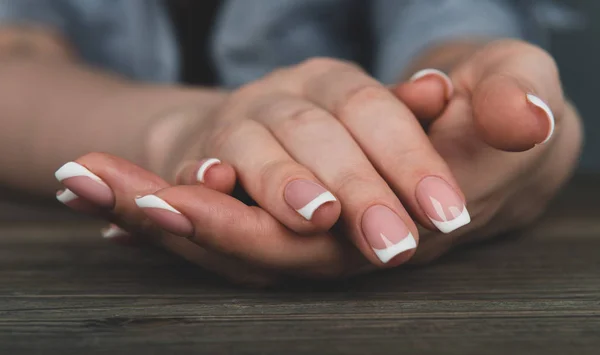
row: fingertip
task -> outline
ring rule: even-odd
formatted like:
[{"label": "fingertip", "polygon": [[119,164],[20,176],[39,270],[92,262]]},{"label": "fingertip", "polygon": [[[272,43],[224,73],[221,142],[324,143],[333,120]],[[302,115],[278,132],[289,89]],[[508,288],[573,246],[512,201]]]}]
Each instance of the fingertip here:
[{"label": "fingertip", "polygon": [[405,104],[415,115],[419,120],[428,122],[440,116],[444,110],[447,104],[445,85],[438,79],[432,76],[426,76],[416,81],[403,83],[395,87],[393,91],[397,98]]},{"label": "fingertip", "polygon": [[522,87],[513,79],[502,76],[495,76],[481,82],[473,93],[472,104],[474,113],[475,125],[482,139],[491,146],[498,149],[511,152],[516,152],[529,150],[535,146],[548,140],[554,128],[554,118],[548,106],[536,96],[527,94],[527,90]]},{"label": "fingertip", "polygon": [[231,194],[235,186],[236,180],[236,174],[234,168],[228,164],[221,163],[216,165],[205,173],[204,180],[204,184],[208,187],[220,192],[227,194]]},{"label": "fingertip", "polygon": [[211,167],[221,164],[221,160],[214,158],[208,158],[210,159],[206,159],[202,160],[199,164],[199,167],[195,175],[196,181],[201,183],[205,183],[205,176]]},{"label": "fingertip", "polygon": [[333,194],[320,184],[314,181],[306,179],[295,179],[286,184],[283,194],[284,200],[303,220],[304,223],[295,223],[296,219],[292,219],[292,223],[285,223],[291,229],[299,233],[304,234],[312,233],[320,231],[325,231],[331,228],[339,218],[341,211],[341,206],[338,200]]},{"label": "fingertip", "polygon": [[395,256],[386,263],[381,265],[382,268],[393,268],[408,263],[412,258],[416,252],[416,246],[417,248],[416,240],[414,246],[415,247],[411,247]]},{"label": "fingertip", "polygon": [[545,138],[538,144],[543,144],[549,141],[554,133],[555,125],[555,118],[553,113],[549,106],[542,99],[535,95],[531,94],[526,95],[528,101],[533,105],[532,109],[536,112],[536,115],[540,121],[541,126],[547,126]]},{"label": "fingertip", "polygon": [[189,185],[201,184],[211,189],[227,194],[231,194],[235,186],[236,178],[236,174],[234,168],[230,165],[215,158],[210,158],[197,161],[186,162],[177,174],[176,179],[178,184]]},{"label": "fingertip", "polygon": [[453,96],[454,92],[454,86],[452,81],[449,76],[445,73],[437,69],[431,68],[427,68],[429,69],[424,69],[417,72],[409,79],[409,82],[414,83],[422,82],[428,80],[431,82],[434,78],[437,83],[441,85],[445,99],[448,100]]},{"label": "fingertip", "polygon": [[336,200],[330,200],[323,204],[314,212],[310,221],[313,227],[310,232],[317,232],[326,231],[332,228],[334,224],[338,221],[341,213],[341,204]]},{"label": "fingertip", "polygon": [[359,242],[358,245],[367,259],[371,260],[374,265],[381,268],[390,268],[401,264],[409,260],[413,255],[418,243],[418,236],[416,228],[412,220],[400,217],[397,211],[387,206],[378,204],[370,207],[363,213],[360,223],[363,236]]},{"label": "fingertip", "polygon": [[73,210],[79,212],[90,215],[95,216],[101,215],[101,211],[96,205],[81,197],[77,195],[68,189],[63,189],[56,192],[56,199],[61,203]]},{"label": "fingertip", "polygon": [[410,234],[399,243],[386,249],[377,251],[375,253],[377,260],[374,264],[374,266],[384,269],[393,268],[407,263],[413,256],[415,254],[418,243],[416,238],[411,234]]}]

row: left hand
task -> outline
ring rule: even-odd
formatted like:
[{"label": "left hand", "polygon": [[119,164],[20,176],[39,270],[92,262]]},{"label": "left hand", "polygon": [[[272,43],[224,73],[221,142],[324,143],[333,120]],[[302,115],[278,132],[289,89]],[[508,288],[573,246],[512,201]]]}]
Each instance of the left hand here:
[{"label": "left hand", "polygon": [[532,221],[543,212],[549,200],[568,179],[578,159],[582,139],[580,118],[575,110],[564,98],[556,65],[552,57],[541,49],[525,42],[510,40],[500,40],[486,45],[464,57],[450,70],[448,76],[432,70],[417,72],[410,81],[398,85],[392,90],[422,121],[434,146],[447,163],[466,196],[467,203],[473,222],[449,236],[434,232],[423,233],[419,247],[411,262],[422,263],[435,259],[456,245],[493,236],[522,226]]}]

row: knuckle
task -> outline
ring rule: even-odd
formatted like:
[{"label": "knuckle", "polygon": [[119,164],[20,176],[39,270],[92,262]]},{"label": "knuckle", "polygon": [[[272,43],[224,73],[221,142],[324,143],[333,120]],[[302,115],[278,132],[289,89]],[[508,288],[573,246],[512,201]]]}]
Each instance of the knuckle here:
[{"label": "knuckle", "polygon": [[531,60],[537,62],[541,67],[546,69],[548,74],[552,75],[553,78],[558,80],[559,76],[559,72],[557,63],[553,57],[549,52],[542,48],[538,46],[531,44],[527,43],[522,44],[523,53],[520,55],[531,58]]},{"label": "knuckle", "polygon": [[361,69],[356,65],[349,62],[337,59],[325,57],[314,57],[305,60],[296,67],[297,70],[303,73],[307,72],[308,73],[316,74],[323,73],[331,71],[335,71],[354,70]]},{"label": "knuckle", "polygon": [[255,129],[254,125],[258,125],[254,121],[243,119],[245,120],[238,120],[220,124],[213,128],[206,141],[207,143],[207,151],[209,154],[213,154],[221,152],[226,149],[227,145],[231,142],[238,141]]},{"label": "knuckle", "polygon": [[301,70],[305,70],[311,72],[319,72],[325,70],[330,70],[336,68],[338,68],[341,62],[336,59],[325,57],[313,57],[308,59],[307,59],[301,63],[298,67]]},{"label": "knuckle", "polygon": [[346,112],[353,112],[358,108],[363,107],[368,103],[369,105],[373,105],[383,101],[389,99],[390,93],[385,89],[379,85],[375,84],[365,84],[351,90],[341,97],[334,110],[339,117],[344,117]]},{"label": "knuckle", "polygon": [[266,196],[266,194],[275,192],[279,193],[278,189],[273,189],[273,186],[284,186],[290,180],[296,176],[301,175],[305,175],[300,165],[290,160],[272,160],[264,163],[259,170],[258,177],[259,180],[258,189],[260,196]]},{"label": "knuckle", "polygon": [[368,189],[370,194],[373,195],[373,188],[381,186],[381,181],[375,177],[355,169],[352,169],[338,173],[338,177],[334,184],[334,190],[339,196],[346,195],[356,195],[358,191],[365,191],[365,187],[372,187]]},{"label": "knuckle", "polygon": [[266,82],[279,81],[287,77],[289,77],[288,76],[290,72],[290,68],[286,67],[280,67],[276,69],[275,69],[266,75],[264,76],[263,80]]},{"label": "knuckle", "polygon": [[236,89],[230,96],[228,103],[231,104],[237,104],[241,102],[245,102],[255,97],[264,91],[264,86],[262,80],[256,80],[243,85]]},{"label": "knuckle", "polygon": [[[422,176],[431,174],[434,167],[438,167],[437,158],[437,152],[423,144],[409,144],[411,145],[406,145],[394,152],[389,158],[393,166],[398,167],[400,170],[408,164],[412,164],[413,167],[409,173],[413,174],[413,176]],[[400,174],[403,171],[399,171]]]},{"label": "knuckle", "polygon": [[80,162],[96,163],[103,162],[112,161],[114,157],[107,153],[101,152],[90,152],[78,158],[77,161]]},{"label": "knuckle", "polygon": [[272,128],[274,134],[282,139],[287,139],[298,134],[301,130],[305,130],[308,128],[312,130],[318,130],[320,126],[325,126],[331,119],[329,115],[323,110],[315,106],[307,104],[308,105],[298,105],[294,107],[286,108],[284,113],[286,118],[278,121]]},{"label": "knuckle", "polygon": [[559,73],[558,66],[553,56],[548,51],[537,45],[520,40],[512,39],[503,39],[492,42],[485,47],[490,50],[483,53],[489,53],[492,57],[505,55],[506,53],[511,54],[513,57],[523,59],[530,59],[539,64],[540,67],[546,69],[550,75],[551,74],[558,79],[559,77]]}]

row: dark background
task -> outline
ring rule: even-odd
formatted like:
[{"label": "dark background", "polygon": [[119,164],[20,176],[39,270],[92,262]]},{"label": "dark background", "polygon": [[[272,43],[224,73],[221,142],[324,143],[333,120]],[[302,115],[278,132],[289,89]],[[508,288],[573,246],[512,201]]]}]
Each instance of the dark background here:
[{"label": "dark background", "polygon": [[576,31],[553,33],[550,49],[559,64],[566,93],[576,105],[584,119],[586,136],[584,152],[579,170],[600,172],[600,124],[597,117],[598,107],[600,103],[600,76],[598,75],[600,60],[600,0],[562,0],[558,2],[570,5],[580,11],[586,19],[586,29]]}]

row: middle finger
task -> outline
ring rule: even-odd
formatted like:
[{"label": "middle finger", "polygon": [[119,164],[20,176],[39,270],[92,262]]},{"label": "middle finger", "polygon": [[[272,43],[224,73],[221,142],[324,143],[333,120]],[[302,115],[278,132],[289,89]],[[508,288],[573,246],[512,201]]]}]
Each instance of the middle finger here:
[{"label": "middle finger", "polygon": [[345,127],[351,134],[374,166],[400,197],[412,214],[423,226],[449,233],[469,223],[470,217],[465,205],[465,199],[446,163],[434,148],[419,122],[405,105],[401,102],[385,87],[363,72],[351,67],[336,66],[307,80],[303,91],[307,98],[331,112]]}]

